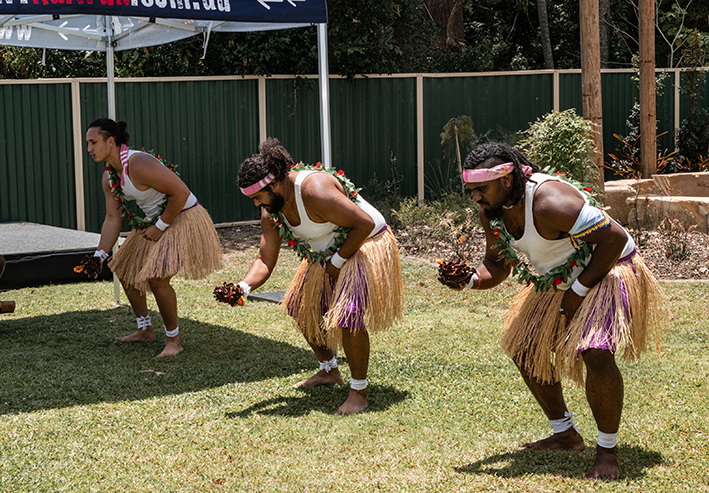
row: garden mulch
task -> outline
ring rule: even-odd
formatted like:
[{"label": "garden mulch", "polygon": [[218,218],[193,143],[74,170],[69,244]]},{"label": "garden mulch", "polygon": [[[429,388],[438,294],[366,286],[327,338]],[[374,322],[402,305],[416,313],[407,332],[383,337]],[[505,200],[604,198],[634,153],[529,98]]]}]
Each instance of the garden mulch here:
[{"label": "garden mulch", "polygon": [[[649,268],[659,280],[709,280],[709,235],[692,231],[683,238],[669,238],[658,231],[630,231],[638,244],[638,249],[643,256]],[[435,258],[452,259],[455,255],[451,242],[433,238],[425,226],[417,229],[396,230],[395,235],[399,242],[402,256],[421,261],[429,262],[434,265]],[[225,250],[244,249],[258,246],[260,231],[260,225],[246,225],[220,229],[221,244]],[[481,259],[484,253],[485,244],[482,230],[478,230],[467,240],[474,244],[473,257],[475,261]],[[686,259],[673,259],[671,253],[671,242],[676,246],[686,245]]]}]

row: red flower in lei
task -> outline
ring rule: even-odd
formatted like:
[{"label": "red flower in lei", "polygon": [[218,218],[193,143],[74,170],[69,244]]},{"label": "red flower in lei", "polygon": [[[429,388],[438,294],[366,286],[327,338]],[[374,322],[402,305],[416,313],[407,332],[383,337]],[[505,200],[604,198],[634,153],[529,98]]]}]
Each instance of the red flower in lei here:
[{"label": "red flower in lei", "polygon": [[510,245],[512,238],[503,226],[502,218],[489,221],[493,233],[498,240],[492,248],[498,250],[498,259],[502,260],[505,266],[512,266],[512,275],[517,277],[518,283],[534,284],[536,292],[552,289],[556,290],[557,286],[569,279],[574,267],[578,267],[591,253],[591,248],[586,242],[581,242],[581,248],[568,257],[566,262],[554,268],[544,275],[534,275],[527,263],[519,259],[516,252]]},{"label": "red flower in lei", "polygon": [[[110,165],[106,165],[104,169],[109,173],[109,184],[114,197],[123,217],[128,220],[131,228],[140,230],[145,229],[155,224],[166,208],[170,196],[166,195],[163,201],[160,205],[157,212],[151,220],[144,218],[138,218],[132,213],[127,204],[117,173]],[[162,156],[157,156],[144,150],[143,147],[142,151],[152,155],[169,169],[179,176],[175,165],[166,161]]]},{"label": "red flower in lei", "polygon": [[[333,244],[324,251],[313,251],[307,241],[295,237],[290,228],[286,226],[284,218],[281,211],[272,215],[272,219],[274,226],[278,228],[281,241],[286,243],[286,247],[292,248],[297,255],[302,259],[310,263],[321,262],[326,262],[343,244],[350,229],[338,226],[335,230],[336,235]],[[353,183],[346,177],[343,170],[335,171],[330,168],[325,168],[319,163],[313,166],[299,162],[290,167],[295,171],[315,170],[328,173],[337,178],[344,188],[347,196],[355,203],[360,189],[355,188]]]},{"label": "red flower in lei", "polygon": [[[558,285],[567,281],[570,277],[574,268],[585,265],[585,260],[590,257],[592,250],[588,243],[580,241],[580,248],[570,255],[564,263],[552,269],[544,275],[534,275],[527,263],[518,259],[516,251],[509,245],[513,237],[505,230],[502,218],[489,221],[493,236],[498,240],[492,248],[498,250],[498,259],[502,260],[505,266],[512,266],[512,275],[517,277],[518,283],[534,284],[536,292],[552,289],[556,290]],[[555,174],[576,188],[593,207],[603,208],[592,194],[593,189],[586,184],[576,181],[565,173],[556,171],[546,166],[541,172],[551,175]]]}]

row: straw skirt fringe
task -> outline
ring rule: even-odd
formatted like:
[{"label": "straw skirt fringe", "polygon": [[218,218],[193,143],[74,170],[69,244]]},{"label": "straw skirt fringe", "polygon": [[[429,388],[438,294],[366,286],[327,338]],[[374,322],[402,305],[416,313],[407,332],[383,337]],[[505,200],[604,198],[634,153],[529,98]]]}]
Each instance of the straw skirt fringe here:
[{"label": "straw skirt fringe", "polygon": [[351,319],[352,306],[366,307],[364,314],[364,327],[345,327],[353,330],[366,329],[374,332],[386,329],[403,316],[403,282],[397,241],[389,229],[367,240],[342,268],[336,281],[329,277],[321,264],[302,262],[286,292],[282,306],[284,311],[292,316],[297,327],[309,342],[320,346],[341,347],[342,341],[341,321]]},{"label": "straw skirt fringe", "polygon": [[640,254],[635,254],[631,260],[617,264],[601,282],[592,288],[569,323],[558,311],[565,291],[535,292],[533,284],[524,288],[516,295],[505,318],[504,326],[505,330],[502,347],[510,357],[524,372],[539,381],[547,384],[559,382],[564,375],[583,387],[583,359],[581,351],[593,347],[600,331],[613,352],[623,349],[622,357],[627,360],[636,360],[647,348],[648,337],[651,332],[656,347],[659,351],[662,330],[666,325],[668,312],[666,299],[660,286],[645,264]]},{"label": "straw skirt fringe", "polygon": [[169,278],[178,275],[191,279],[203,278],[222,267],[222,254],[217,234],[209,214],[200,204],[178,214],[157,242],[150,241],[144,238],[140,231],[136,230],[131,231],[108,265],[121,281],[143,292],[150,291],[149,280]]}]

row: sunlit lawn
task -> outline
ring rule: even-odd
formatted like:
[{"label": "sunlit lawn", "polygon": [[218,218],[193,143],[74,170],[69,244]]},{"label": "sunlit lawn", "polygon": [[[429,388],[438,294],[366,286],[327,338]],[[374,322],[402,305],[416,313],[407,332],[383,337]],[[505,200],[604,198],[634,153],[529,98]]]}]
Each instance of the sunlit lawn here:
[{"label": "sunlit lawn", "polygon": [[[155,359],[165,340],[162,334],[157,344],[121,344],[113,339],[134,330],[135,320],[128,306],[113,307],[111,282],[30,288],[0,293],[0,299],[17,301],[17,312],[0,316],[0,491],[272,491],[305,492],[368,491],[709,491],[709,326],[706,303],[709,296],[708,283],[665,283],[674,315],[662,354],[650,353],[639,363],[620,363],[626,386],[625,408],[620,435],[621,481],[608,484],[583,478],[592,463],[596,429],[582,390],[567,386],[566,397],[589,448],[581,453],[516,451],[519,444],[546,436],[552,430],[511,364],[499,348],[501,318],[517,286],[507,283],[490,292],[452,292],[437,284],[432,265],[405,260],[406,312],[403,324],[373,338],[370,372],[370,407],[364,414],[343,418],[332,415],[347,395],[347,386],[309,390],[295,389],[292,385],[314,372],[317,364],[305,342],[275,304],[254,301],[235,308],[216,303],[210,294],[215,285],[240,279],[256,253],[252,250],[231,252],[228,268],[202,281],[176,280],[185,353],[170,359]],[[283,252],[276,274],[261,291],[284,290],[297,264],[292,254]],[[152,320],[161,327],[159,314],[151,297]],[[339,355],[346,381],[350,377],[343,354]]]}]

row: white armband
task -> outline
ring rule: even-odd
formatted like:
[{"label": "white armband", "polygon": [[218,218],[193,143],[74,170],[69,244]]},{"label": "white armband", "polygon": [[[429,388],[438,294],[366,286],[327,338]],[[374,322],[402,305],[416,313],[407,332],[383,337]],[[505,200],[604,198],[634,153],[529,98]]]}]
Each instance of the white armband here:
[{"label": "white armband", "polygon": [[155,224],[156,227],[162,231],[165,231],[170,224],[168,223],[166,223],[159,217]]},{"label": "white armband", "polygon": [[347,260],[349,260],[344,258],[339,255],[339,250],[333,254],[330,260],[333,266],[339,269],[341,269],[347,261]]},{"label": "white armband", "polygon": [[237,285],[242,289],[244,299],[247,299],[251,289],[250,285],[244,281],[240,281]]},{"label": "white armband", "polygon": [[101,259],[101,261],[105,261],[106,259],[109,255],[103,250],[98,250],[96,251],[95,251],[93,256],[96,257],[100,257]]},{"label": "white armband", "polygon": [[584,297],[587,295],[591,288],[584,286],[577,278],[570,287],[572,291],[573,291],[578,295],[582,297]]}]

